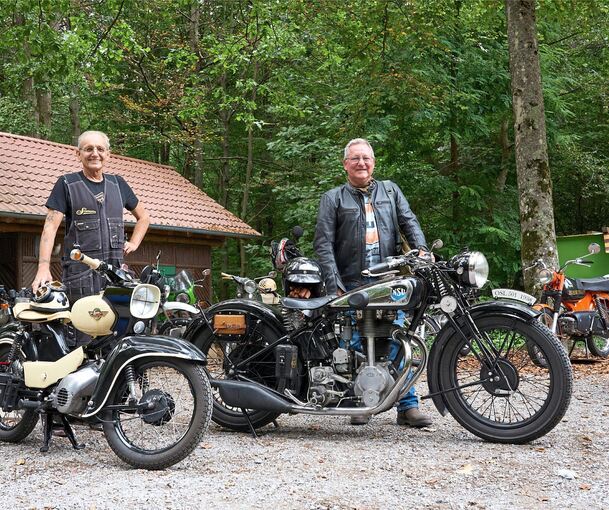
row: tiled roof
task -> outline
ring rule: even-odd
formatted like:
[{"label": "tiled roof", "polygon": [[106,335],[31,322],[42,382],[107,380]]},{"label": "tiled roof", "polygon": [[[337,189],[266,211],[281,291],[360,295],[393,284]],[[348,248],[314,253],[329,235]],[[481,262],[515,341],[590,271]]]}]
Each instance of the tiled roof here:
[{"label": "tiled roof", "polygon": [[[239,237],[250,237],[260,235],[255,230],[220,205],[170,167],[113,154],[103,171],[124,176],[151,216],[151,228],[185,230],[213,235]],[[55,182],[63,174],[80,170],[81,166],[76,156],[74,147],[57,143],[0,132],[0,216],[13,215],[35,215],[46,216],[47,210],[45,204]],[[134,217],[125,210],[125,221],[134,222]]]}]

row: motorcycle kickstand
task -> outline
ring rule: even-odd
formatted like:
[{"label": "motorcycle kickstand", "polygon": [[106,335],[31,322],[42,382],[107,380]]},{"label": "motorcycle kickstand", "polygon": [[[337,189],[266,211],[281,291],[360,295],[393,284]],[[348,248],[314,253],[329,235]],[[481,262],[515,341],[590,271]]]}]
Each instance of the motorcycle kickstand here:
[{"label": "motorcycle kickstand", "polygon": [[73,448],[78,450],[86,448],[84,443],[78,443],[75,436],[74,432],[70,424],[67,419],[64,415],[59,415],[63,425],[63,427],[67,437],[72,445]]},{"label": "motorcycle kickstand", "polygon": [[257,439],[258,436],[256,432],[250,417],[245,408],[241,408],[242,413],[245,417],[248,423],[249,428],[254,438]]}]

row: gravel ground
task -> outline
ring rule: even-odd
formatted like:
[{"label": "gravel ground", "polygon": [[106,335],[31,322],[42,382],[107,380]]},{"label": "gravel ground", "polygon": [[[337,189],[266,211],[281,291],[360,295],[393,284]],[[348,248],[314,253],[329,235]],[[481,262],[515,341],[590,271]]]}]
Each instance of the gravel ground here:
[{"label": "gravel ground", "polygon": [[573,398],[565,419],[548,435],[528,445],[517,446],[486,443],[465,431],[449,416],[441,418],[427,401],[422,408],[435,415],[432,429],[417,430],[398,427],[395,423],[395,409],[376,417],[367,426],[351,427],[343,417],[281,416],[277,430],[272,425],[263,429],[257,440],[246,434],[225,431],[213,424],[199,447],[185,461],[162,472],[135,470],[122,463],[107,446],[102,433],[77,427],[79,438],[88,444],[82,452],[71,449],[67,439],[55,438],[50,452],[43,455],[38,452],[41,440],[40,426],[22,445],[1,444],[4,483],[0,487],[1,508],[90,509],[116,508],[147,509],[165,508],[184,509],[197,507],[243,509],[366,509],[411,508],[439,509],[578,508],[595,509],[608,508],[609,451],[609,375],[579,375],[576,380]]}]

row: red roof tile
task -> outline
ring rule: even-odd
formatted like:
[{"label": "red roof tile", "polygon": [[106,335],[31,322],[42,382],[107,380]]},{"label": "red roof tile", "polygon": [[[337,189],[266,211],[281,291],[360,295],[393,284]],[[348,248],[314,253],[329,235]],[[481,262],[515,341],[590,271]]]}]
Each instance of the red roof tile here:
[{"label": "red roof tile", "polygon": [[[105,171],[123,176],[151,215],[151,227],[169,230],[173,227],[201,233],[245,237],[256,236],[260,234],[220,205],[175,171],[172,167],[112,154],[106,166]],[[47,210],[45,204],[55,182],[63,174],[80,170],[81,166],[76,156],[74,147],[57,143],[0,132],[0,216],[24,214],[46,216]],[[125,212],[125,221],[134,222],[134,218],[129,212]]]}]

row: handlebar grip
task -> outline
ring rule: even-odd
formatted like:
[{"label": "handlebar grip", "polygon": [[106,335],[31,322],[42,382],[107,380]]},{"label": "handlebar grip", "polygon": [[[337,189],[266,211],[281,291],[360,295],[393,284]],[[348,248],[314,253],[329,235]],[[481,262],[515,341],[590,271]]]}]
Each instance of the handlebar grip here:
[{"label": "handlebar grip", "polygon": [[87,265],[93,269],[98,269],[101,264],[100,260],[89,257],[84,254],[78,249],[73,249],[70,253],[70,259],[76,261],[81,262]]},{"label": "handlebar grip", "polygon": [[392,265],[391,266],[389,262],[380,262],[382,263],[375,264],[368,268],[367,272],[369,273],[367,274],[378,273],[382,273],[390,270],[390,269],[395,266]]},{"label": "handlebar grip", "polygon": [[586,265],[590,265],[594,264],[594,261],[586,260],[582,260],[578,262],[581,264]]}]

